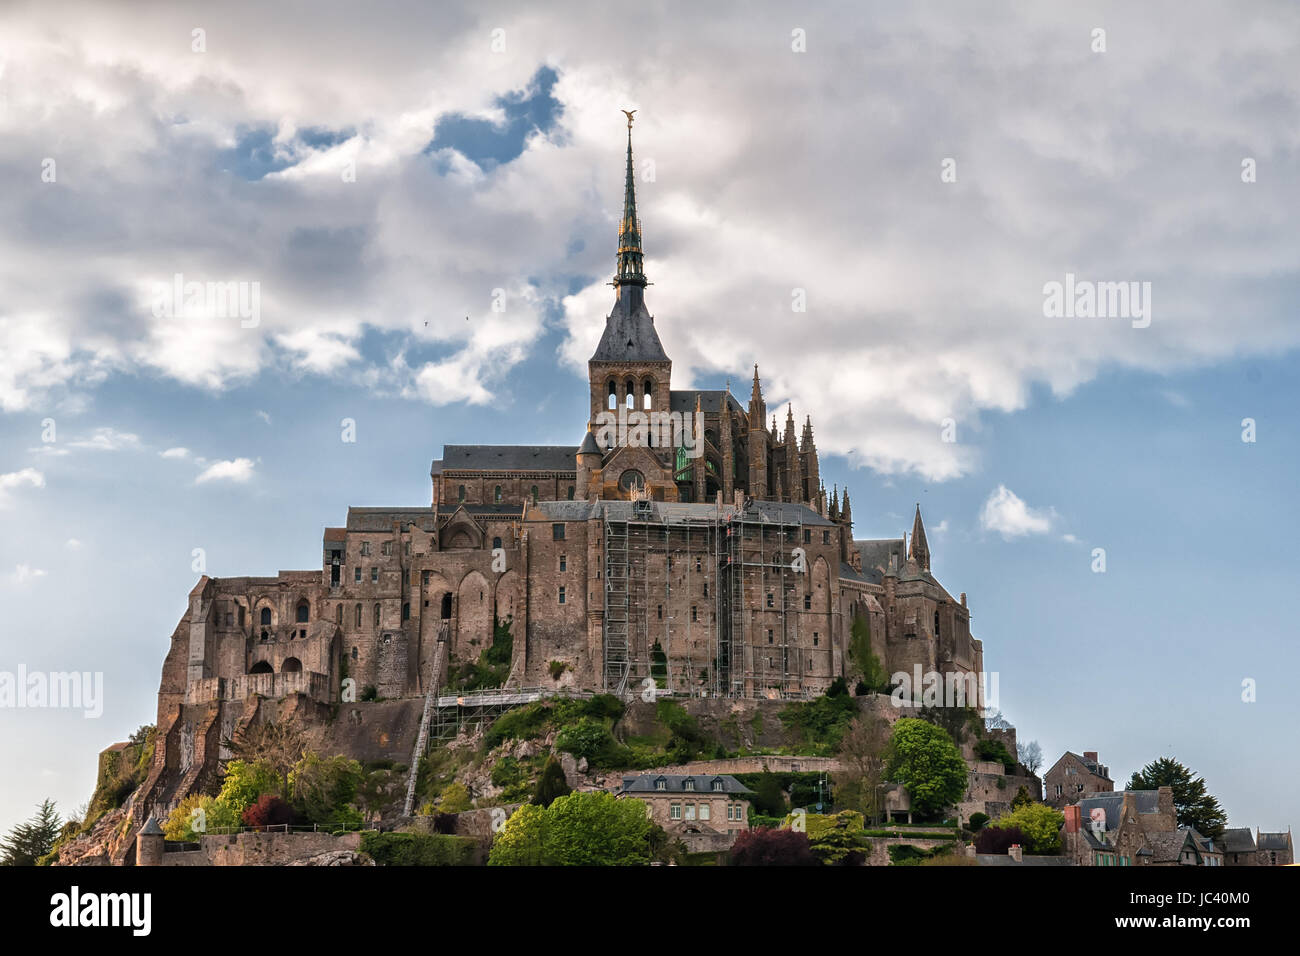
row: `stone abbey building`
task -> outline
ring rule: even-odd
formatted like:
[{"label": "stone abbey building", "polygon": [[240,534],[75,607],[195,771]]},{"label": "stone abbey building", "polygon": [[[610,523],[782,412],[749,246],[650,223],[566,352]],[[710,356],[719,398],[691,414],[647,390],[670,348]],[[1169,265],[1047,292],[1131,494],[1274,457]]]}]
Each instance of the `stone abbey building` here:
[{"label": "stone abbey building", "polygon": [[747,403],[722,390],[677,390],[647,302],[629,123],[624,210],[619,230],[613,306],[589,366],[590,420],[574,426],[582,441],[574,446],[447,445],[431,468],[431,503],[412,507],[350,508],[343,526],[324,528],[321,568],[262,577],[200,578],[163,664],[158,730],[169,739],[186,726],[178,771],[202,762],[203,734],[225,740],[249,700],[303,695],[316,704],[336,703],[345,677],[385,698],[421,696],[444,679],[448,664],[475,659],[493,642],[496,622],[509,627],[512,643],[510,686],[634,693],[652,683],[678,696],[799,697],[819,694],[839,675],[853,682],[860,664],[849,651],[854,621],[887,671],[982,672],[982,645],[971,636],[965,594],[956,600],[935,580],[919,507],[909,536],[855,541],[849,492],[827,494],[821,482],[811,417],[798,426],[787,408],[783,431],[769,415],[756,366]]}]

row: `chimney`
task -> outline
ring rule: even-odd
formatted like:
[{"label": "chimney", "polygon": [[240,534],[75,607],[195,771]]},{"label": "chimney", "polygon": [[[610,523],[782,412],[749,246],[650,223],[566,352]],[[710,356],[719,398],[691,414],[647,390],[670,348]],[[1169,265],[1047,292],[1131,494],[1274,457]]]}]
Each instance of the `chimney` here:
[{"label": "chimney", "polygon": [[1086,761],[1096,764],[1098,763],[1098,752],[1093,752],[1085,751],[1083,755]]},{"label": "chimney", "polygon": [[1009,847],[1008,856],[1009,856],[1018,863],[1023,862],[1023,853],[1021,845],[1017,844],[1013,844]]},{"label": "chimney", "polygon": [[1064,818],[1065,816],[1064,830],[1067,834],[1071,834],[1079,832],[1081,819],[1081,808],[1076,804],[1063,807]]},{"label": "chimney", "polygon": [[1171,787],[1167,786],[1162,786],[1158,788],[1158,810],[1161,815],[1171,818],[1176,816],[1173,800]]}]

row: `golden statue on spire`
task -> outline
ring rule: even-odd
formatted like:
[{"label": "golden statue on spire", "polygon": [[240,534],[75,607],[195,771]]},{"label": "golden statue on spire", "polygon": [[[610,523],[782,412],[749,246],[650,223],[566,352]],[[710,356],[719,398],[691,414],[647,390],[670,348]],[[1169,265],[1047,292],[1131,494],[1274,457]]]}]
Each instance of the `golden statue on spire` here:
[{"label": "golden statue on spire", "polygon": [[632,125],[633,121],[633,116],[638,110],[621,110],[627,116],[628,122],[628,128],[630,129]]}]

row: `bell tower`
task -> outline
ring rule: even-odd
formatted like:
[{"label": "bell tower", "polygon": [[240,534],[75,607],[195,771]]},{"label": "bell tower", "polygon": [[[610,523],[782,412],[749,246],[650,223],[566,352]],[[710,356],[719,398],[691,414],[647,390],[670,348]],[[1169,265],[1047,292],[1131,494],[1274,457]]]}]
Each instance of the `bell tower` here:
[{"label": "bell tower", "polygon": [[643,259],[641,225],[637,214],[631,131],[635,110],[624,110],[628,124],[624,205],[619,227],[616,273],[612,281],[616,296],[599,343],[589,361],[590,413],[593,423],[601,412],[623,410],[670,412],[670,384],[671,362],[664,350],[645,302],[646,279]]}]

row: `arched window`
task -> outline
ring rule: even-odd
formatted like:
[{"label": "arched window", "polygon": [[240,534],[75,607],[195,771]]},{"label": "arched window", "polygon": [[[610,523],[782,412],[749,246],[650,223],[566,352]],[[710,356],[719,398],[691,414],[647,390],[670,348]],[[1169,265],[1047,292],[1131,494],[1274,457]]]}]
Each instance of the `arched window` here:
[{"label": "arched window", "polygon": [[635,409],[636,391],[635,383],[630,378],[625,384],[625,404],[628,409]]},{"label": "arched window", "polygon": [[300,673],[302,670],[302,665],[300,660],[293,657],[285,659],[282,665],[281,673]]},{"label": "arched window", "polygon": [[463,485],[458,485],[458,502],[464,502],[466,497],[466,487]]},{"label": "arched window", "polygon": [[298,602],[296,609],[296,623],[306,623],[309,619],[309,603],[305,598]]},{"label": "arched window", "polygon": [[452,615],[452,594],[449,592],[444,592],[441,603],[441,619],[446,620],[450,619]]},{"label": "arched window", "polygon": [[260,614],[260,622],[263,627],[272,626],[272,610],[268,607],[262,607]]},{"label": "arched window", "polygon": [[380,626],[381,608],[380,603],[376,603],[373,608],[373,625],[377,630]]},{"label": "arched window", "polygon": [[502,487],[499,485],[494,485],[494,502],[499,504],[502,500]]},{"label": "arched window", "polygon": [[357,660],[359,656],[357,647],[353,646],[351,650],[351,657],[353,661]]},{"label": "arched window", "polygon": [[568,500],[574,500],[575,492],[575,486],[568,486],[567,491],[567,496]]},{"label": "arched window", "polygon": [[535,506],[538,502],[538,485],[531,485],[531,496],[532,502]]},{"label": "arched window", "polygon": [[355,626],[359,629],[362,625],[362,605],[358,602],[355,606]]},{"label": "arched window", "polygon": [[249,672],[251,674],[268,674],[273,673],[273,669],[270,663],[265,661],[261,661],[253,665]]},{"label": "arched window", "polygon": [[940,636],[940,613],[936,610],[934,617],[934,634],[936,638]]},{"label": "arched window", "polygon": [[341,626],[343,622],[343,605],[340,603],[336,608],[336,624]]},{"label": "arched window", "polygon": [[502,539],[499,537],[494,537],[493,540],[492,546],[494,550],[502,548]]},{"label": "arched window", "polygon": [[644,383],[643,406],[644,410],[651,410],[653,402],[653,384],[651,380],[647,379]]},{"label": "arched window", "polygon": [[617,390],[615,382],[611,379],[608,383],[607,408],[611,410],[617,409],[618,403]]}]

